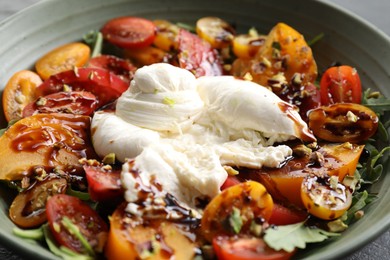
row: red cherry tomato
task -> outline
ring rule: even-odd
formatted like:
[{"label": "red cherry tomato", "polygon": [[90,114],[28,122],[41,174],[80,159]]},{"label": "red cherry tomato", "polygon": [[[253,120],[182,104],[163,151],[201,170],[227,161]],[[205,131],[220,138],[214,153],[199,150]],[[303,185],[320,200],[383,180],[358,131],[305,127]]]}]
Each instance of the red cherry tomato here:
[{"label": "red cherry tomato", "polygon": [[105,167],[99,166],[93,166],[85,165],[84,167],[88,184],[88,191],[92,200],[99,201],[105,201],[120,200],[122,193],[120,178],[120,170],[107,170],[103,168]]},{"label": "red cherry tomato", "polygon": [[322,105],[325,105],[337,103],[361,103],[362,88],[360,78],[355,68],[349,66],[343,65],[345,66],[332,67],[325,71],[322,77],[320,82],[321,100]]},{"label": "red cherry tomato", "polygon": [[227,178],[221,187],[221,191],[226,189],[230,187],[240,183],[241,182],[237,177],[233,176],[228,176]]},{"label": "red cherry tomato", "polygon": [[271,216],[268,222],[269,224],[280,225],[286,225],[298,223],[303,221],[307,219],[308,215],[306,211],[290,208],[284,206],[280,204],[275,203],[273,209]]},{"label": "red cherry tomato", "polygon": [[153,22],[143,18],[135,17],[119,17],[111,20],[106,23],[101,30],[103,35],[104,39],[117,46],[123,48],[139,48],[148,46],[152,44],[155,38],[156,32],[156,27]]},{"label": "red cherry tomato", "polygon": [[277,251],[267,246],[265,242],[262,239],[254,237],[236,237],[218,236],[213,239],[213,247],[217,256],[218,260],[285,260],[289,259],[296,252]]},{"label": "red cherry tomato", "polygon": [[217,55],[216,51],[212,49],[209,43],[203,40],[198,36],[187,31],[183,29],[181,29],[178,36],[179,42],[179,66],[192,72],[193,72],[196,77],[205,76],[217,76],[222,75],[222,68],[221,63]]},{"label": "red cherry tomato", "polygon": [[129,61],[112,55],[101,55],[90,59],[89,62],[88,67],[95,68],[100,68],[105,69],[110,71],[121,78],[124,81],[128,84],[129,84],[137,68]]},{"label": "red cherry tomato", "polygon": [[50,229],[55,239],[59,244],[81,253],[86,253],[84,247],[79,239],[71,233],[64,223],[64,217],[68,218],[78,229],[91,246],[95,252],[102,252],[108,232],[108,226],[98,214],[88,205],[79,199],[75,197],[64,194],[59,194],[51,197],[46,204],[46,211]]},{"label": "red cherry tomato", "polygon": [[74,91],[79,91],[84,90],[92,93],[98,98],[98,107],[99,107],[115,100],[128,88],[128,84],[127,84],[117,76],[107,70],[94,68],[79,68],[75,70],[71,70],[59,73],[52,76],[46,80],[36,89],[37,93],[37,96],[45,96],[54,93],[60,92],[67,88],[69,88]]},{"label": "red cherry tomato", "polygon": [[93,113],[97,107],[98,102],[96,96],[89,92],[77,91],[70,92],[60,92],[48,95],[40,98],[33,102],[28,104],[23,110],[23,117],[32,116],[30,115],[41,113],[66,113],[84,115],[89,115]]}]

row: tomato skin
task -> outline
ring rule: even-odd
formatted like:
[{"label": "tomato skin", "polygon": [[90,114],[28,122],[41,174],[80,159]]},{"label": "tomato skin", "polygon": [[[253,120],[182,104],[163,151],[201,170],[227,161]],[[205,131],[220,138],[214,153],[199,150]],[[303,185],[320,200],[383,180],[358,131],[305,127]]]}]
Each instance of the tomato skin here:
[{"label": "tomato skin", "polygon": [[[43,97],[27,105],[23,110],[23,117],[27,117],[39,113],[66,113],[82,115],[90,115],[94,112],[97,107],[98,102],[96,98],[92,93],[88,92],[74,91],[69,92],[60,92],[51,94]],[[43,106],[38,104],[40,100],[44,102]]]},{"label": "tomato skin", "polygon": [[45,203],[49,197],[55,194],[65,193],[67,186],[67,182],[65,179],[56,177],[49,177],[44,180],[34,184],[26,190],[20,193],[16,196],[9,209],[9,215],[11,220],[17,225],[22,228],[33,228],[39,226],[44,223],[47,219],[45,209]]},{"label": "tomato skin", "polygon": [[0,138],[0,168],[0,179],[7,180],[19,180],[32,173],[35,167],[43,167],[48,171],[54,168],[67,172],[72,171],[82,172],[82,166],[79,161],[82,158],[95,158],[97,157],[92,147],[90,136],[90,124],[91,118],[87,116],[68,114],[52,113],[54,114],[37,114],[20,120],[10,127],[7,130]]},{"label": "tomato skin", "polygon": [[235,209],[238,209],[242,223],[239,233],[242,234],[250,233],[250,226],[254,220],[258,225],[262,225],[264,221],[268,221],[272,213],[273,203],[272,197],[269,194],[263,185],[254,181],[246,181],[230,187],[224,190],[209,202],[204,211],[201,222],[201,231],[205,239],[211,242],[216,235],[232,235],[236,233],[228,224]]},{"label": "tomato skin", "polygon": [[87,62],[90,56],[90,48],[86,44],[78,42],[70,43],[58,47],[52,50],[43,56],[36,62],[35,67],[37,72],[42,78],[44,80],[48,79],[52,75],[65,71],[73,69],[75,67],[80,67],[84,66]]},{"label": "tomato skin", "polygon": [[84,169],[85,171],[88,184],[88,191],[90,195],[92,200],[97,201],[113,201],[111,200],[117,201],[121,199],[123,192],[121,188],[120,176],[121,170],[105,170],[100,166],[96,166],[84,165]]},{"label": "tomato skin", "polygon": [[156,32],[156,27],[153,22],[143,18],[137,17],[129,17],[120,17],[109,20],[101,29],[104,39],[117,46],[123,48],[140,48],[148,46],[152,44],[155,38]]},{"label": "tomato skin", "polygon": [[295,252],[277,251],[267,246],[265,242],[262,239],[253,237],[236,237],[218,236],[213,239],[213,247],[218,259],[219,260],[286,260],[290,259]]},{"label": "tomato skin", "polygon": [[129,61],[112,55],[102,55],[91,58],[89,61],[88,66],[88,67],[105,69],[110,71],[121,78],[122,80],[128,84],[129,84],[137,68]]},{"label": "tomato skin", "polygon": [[127,84],[117,76],[107,70],[95,68],[80,68],[76,70],[70,70],[53,75],[37,88],[37,96],[45,96],[54,93],[60,92],[64,90],[64,85],[69,86],[74,91],[79,91],[84,90],[93,93],[98,99],[98,107],[99,107],[115,100],[128,88],[128,84]]},{"label": "tomato skin", "polygon": [[222,68],[221,63],[217,55],[216,51],[211,48],[210,44],[200,38],[196,35],[189,32],[183,29],[181,29],[178,36],[179,42],[179,52],[178,56],[179,60],[179,66],[192,72],[193,72],[196,77],[205,76],[217,76],[222,75]]},{"label": "tomato skin", "polygon": [[[188,224],[180,225],[182,224],[159,219],[148,219],[147,225],[140,220],[130,214],[125,212],[124,209],[127,204],[125,202],[116,209],[110,218],[110,229],[107,242],[104,253],[108,260],[148,259],[171,259],[190,260],[194,259],[197,246],[196,242],[186,235],[188,228]],[[145,258],[142,254],[145,249],[152,250],[150,257]],[[149,245],[153,245],[152,249]]]},{"label": "tomato skin", "polygon": [[327,106],[323,106],[310,111],[309,114],[309,127],[313,132],[315,136],[330,142],[345,142],[358,143],[367,140],[376,133],[378,126],[379,119],[378,118],[374,111],[362,105],[353,103],[338,103]]},{"label": "tomato skin", "polygon": [[4,89],[2,97],[2,103],[6,120],[8,121],[15,120],[22,118],[22,111],[25,106],[36,99],[36,88],[43,83],[38,74],[31,71],[26,70],[22,70],[14,74],[9,80],[7,84]]},{"label": "tomato skin", "polygon": [[360,78],[355,68],[345,65],[342,66],[332,67],[326,70],[322,77],[320,82],[321,96],[321,104],[326,105],[337,103],[356,103],[360,104],[361,100],[362,90]]},{"label": "tomato skin", "polygon": [[59,244],[81,253],[84,253],[84,249],[79,240],[69,233],[62,223],[63,218],[66,217],[70,219],[73,223],[73,224],[78,226],[80,231],[96,252],[102,252],[108,232],[108,226],[98,214],[88,205],[79,199],[65,194],[53,195],[47,202],[46,209],[50,229],[54,237]]},{"label": "tomato skin", "polygon": [[306,211],[290,208],[284,206],[280,204],[274,203],[272,214],[268,222],[269,224],[280,225],[286,225],[298,223],[303,221],[307,219],[308,215]]},{"label": "tomato skin", "polygon": [[220,18],[216,17],[204,17],[199,19],[196,23],[196,31],[198,36],[210,43],[213,48],[221,49],[222,48],[228,47],[231,43],[234,37],[235,33],[235,29],[228,23]]},{"label": "tomato skin", "polygon": [[304,204],[309,213],[321,219],[327,220],[331,220],[336,219],[340,217],[348,210],[351,205],[352,201],[352,192],[346,186],[341,183],[337,183],[336,187],[333,187],[330,183],[330,177],[325,175],[326,176],[316,176],[312,174],[307,175],[302,182],[301,193],[301,197]]},{"label": "tomato skin", "polygon": [[221,191],[226,189],[237,184],[241,183],[241,181],[235,176],[228,176],[227,178],[221,187]]}]

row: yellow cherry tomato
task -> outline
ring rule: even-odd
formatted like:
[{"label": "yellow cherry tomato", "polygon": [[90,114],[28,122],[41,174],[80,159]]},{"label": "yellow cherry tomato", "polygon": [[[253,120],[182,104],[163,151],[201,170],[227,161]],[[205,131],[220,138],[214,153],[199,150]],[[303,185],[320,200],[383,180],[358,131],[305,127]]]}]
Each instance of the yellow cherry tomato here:
[{"label": "yellow cherry tomato", "polygon": [[157,30],[155,38],[153,44],[160,49],[164,51],[168,51],[177,50],[178,48],[178,43],[177,36],[179,32],[180,28],[176,25],[171,23],[171,22],[164,20],[156,20],[152,22],[156,25],[156,30]]},{"label": "yellow cherry tomato", "polygon": [[220,49],[229,46],[233,39],[235,34],[235,31],[233,27],[225,21],[217,17],[205,17],[198,20],[196,24],[196,31],[200,38],[205,40],[210,43],[210,45],[214,48]]},{"label": "yellow cherry tomato", "polygon": [[273,202],[272,198],[263,185],[254,181],[248,181],[230,187],[224,190],[218,195],[212,199],[205,209],[201,222],[201,230],[204,237],[211,242],[216,235],[229,235],[249,233],[251,224],[263,224],[256,222],[260,220],[263,222],[268,221],[272,213],[273,206]]},{"label": "yellow cherry tomato", "polygon": [[87,63],[89,59],[90,55],[90,48],[85,44],[78,42],[73,43],[65,44],[49,52],[38,60],[35,65],[36,70],[43,80],[48,78],[52,75],[65,71],[73,69],[75,67],[81,67]]},{"label": "yellow cherry tomato", "polygon": [[310,174],[304,178],[301,188],[301,197],[304,205],[309,213],[321,219],[328,220],[332,220],[340,217],[350,208],[352,201],[352,193],[349,188],[338,181],[337,177],[333,178],[326,175],[320,176]]}]

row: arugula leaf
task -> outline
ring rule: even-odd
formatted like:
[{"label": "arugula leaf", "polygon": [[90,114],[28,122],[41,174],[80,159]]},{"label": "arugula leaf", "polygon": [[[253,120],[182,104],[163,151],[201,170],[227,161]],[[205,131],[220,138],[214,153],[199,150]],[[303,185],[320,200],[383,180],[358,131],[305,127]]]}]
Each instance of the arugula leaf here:
[{"label": "arugula leaf", "polygon": [[276,250],[284,250],[288,252],[292,252],[295,248],[299,248],[304,249],[308,243],[322,242],[330,237],[339,236],[341,235],[338,233],[328,232],[324,230],[317,228],[308,227],[303,224],[306,222],[301,222],[296,224],[281,226],[277,226],[270,228],[265,231],[264,241],[266,242],[268,246]]},{"label": "arugula leaf", "polygon": [[345,224],[349,224],[356,220],[355,213],[363,209],[364,207],[372,202],[377,199],[376,195],[369,194],[365,189],[364,191],[355,193],[352,201],[352,205],[348,211],[346,213],[346,218],[344,221]]},{"label": "arugula leaf", "polygon": [[307,42],[308,46],[312,46],[321,40],[325,35],[324,33],[321,33],[317,35],[313,38]]},{"label": "arugula leaf", "polygon": [[80,231],[77,225],[76,225],[67,217],[63,217],[62,221],[61,221],[64,226],[69,232],[71,234],[77,238],[81,243],[84,248],[89,255],[93,256],[94,254],[93,248],[91,246],[87,240]]},{"label": "arugula leaf", "polygon": [[101,32],[92,30],[92,31],[89,32],[83,35],[83,39],[86,44],[88,44],[93,51],[92,52],[91,57],[95,57],[100,55],[102,53],[103,43],[103,36]]},{"label": "arugula leaf", "polygon": [[375,112],[381,115],[383,115],[386,111],[390,111],[390,99],[388,99],[383,95],[380,93],[376,91],[371,91],[371,89],[368,89],[363,92],[362,100],[362,104],[370,108]]}]

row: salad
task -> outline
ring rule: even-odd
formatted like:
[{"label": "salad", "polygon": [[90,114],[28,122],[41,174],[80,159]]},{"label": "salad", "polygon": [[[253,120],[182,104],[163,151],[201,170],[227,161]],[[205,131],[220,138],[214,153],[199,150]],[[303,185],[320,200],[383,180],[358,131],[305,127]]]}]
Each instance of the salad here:
[{"label": "salad", "polygon": [[309,45],[298,31],[283,23],[276,24],[267,35],[260,34],[253,27],[245,34],[238,34],[228,22],[216,17],[201,17],[194,27],[164,20],[151,21],[138,17],[119,17],[109,21],[97,32],[93,31],[86,34],[83,41],[66,44],[50,51],[36,62],[34,69],[17,72],[9,79],[2,96],[5,116],[9,124],[0,137],[0,178],[17,193],[9,209],[9,217],[17,227],[14,234],[39,240],[55,254],[64,258],[90,259],[104,257],[108,259],[270,259],[290,259],[309,244],[336,238],[351,224],[364,216],[364,206],[376,199],[366,188],[379,179],[388,150],[388,101],[380,93],[362,89],[357,69],[343,64],[330,65],[324,72],[318,69]]}]

